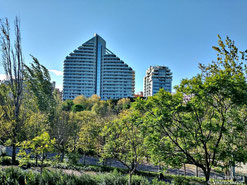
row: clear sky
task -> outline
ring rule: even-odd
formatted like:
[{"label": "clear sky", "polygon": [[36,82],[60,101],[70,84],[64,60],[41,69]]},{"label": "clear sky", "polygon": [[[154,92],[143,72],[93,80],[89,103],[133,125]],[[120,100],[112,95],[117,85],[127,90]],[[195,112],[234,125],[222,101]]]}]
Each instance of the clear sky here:
[{"label": "clear sky", "polygon": [[[224,39],[227,34],[233,40],[240,49],[247,49],[247,0],[0,0],[0,18],[8,17],[11,24],[17,14],[21,19],[22,44],[26,62],[29,63],[31,59],[29,53],[38,58],[40,62],[50,70],[56,70],[58,73],[51,72],[52,80],[56,81],[58,87],[62,87],[62,78],[63,62],[64,58],[72,51],[92,37],[94,33],[97,33],[106,40],[108,48],[135,70],[136,74],[136,92],[143,91],[143,79],[146,69],[151,65],[166,65],[173,71],[173,85],[178,85],[183,78],[190,78],[198,73],[198,62],[205,63],[210,62],[216,58],[216,54],[212,47],[213,45],[217,45],[217,34],[220,34]],[[0,78],[3,77],[3,68],[0,66]]]}]

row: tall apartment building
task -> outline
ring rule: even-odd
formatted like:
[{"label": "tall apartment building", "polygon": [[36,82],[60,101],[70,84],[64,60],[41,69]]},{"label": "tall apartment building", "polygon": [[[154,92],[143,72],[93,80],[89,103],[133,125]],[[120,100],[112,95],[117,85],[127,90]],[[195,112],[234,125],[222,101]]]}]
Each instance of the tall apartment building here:
[{"label": "tall apartment building", "polygon": [[152,96],[155,94],[162,88],[167,91],[170,92],[171,92],[172,86],[172,74],[169,68],[165,66],[151,66],[147,69],[146,74],[146,75],[144,78],[144,97]]},{"label": "tall apartment building", "polygon": [[95,36],[80,46],[66,57],[64,64],[63,87],[63,99],[73,99],[79,95],[84,95],[85,97],[89,97],[94,94],[96,94],[102,98],[100,99],[117,99],[125,97],[131,97],[134,95],[135,81],[135,73],[131,67],[126,64],[118,57],[112,52],[106,48],[106,43],[104,39],[99,36],[100,35],[95,34]]}]

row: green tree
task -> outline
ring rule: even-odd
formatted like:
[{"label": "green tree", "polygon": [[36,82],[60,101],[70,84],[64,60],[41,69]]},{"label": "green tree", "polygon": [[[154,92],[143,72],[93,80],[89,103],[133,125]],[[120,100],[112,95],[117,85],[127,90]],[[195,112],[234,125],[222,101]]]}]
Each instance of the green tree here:
[{"label": "green tree", "polygon": [[23,88],[24,59],[22,53],[21,41],[20,22],[16,16],[14,27],[15,33],[16,38],[15,39],[14,46],[12,47],[10,31],[10,27],[7,17],[4,21],[0,19],[0,39],[2,58],[2,62],[4,69],[6,75],[8,80],[8,85],[7,83],[9,94],[4,98],[8,99],[7,104],[4,105],[4,109],[6,117],[8,117],[8,123],[11,125],[8,132],[9,138],[11,142],[12,148],[12,163],[16,163],[16,144],[18,141],[18,133],[23,122],[20,115],[21,111],[22,100]]},{"label": "green tree", "polygon": [[74,112],[78,112],[86,110],[86,107],[84,105],[78,104],[74,104],[72,107],[72,111]]},{"label": "green tree", "polygon": [[26,89],[29,93],[32,93],[33,97],[32,97],[37,105],[39,110],[44,113],[48,114],[50,122],[51,122],[54,115],[55,100],[54,96],[50,77],[49,72],[46,68],[45,66],[41,65],[37,58],[31,56],[33,60],[30,67],[26,65],[25,66],[25,77],[27,86]]},{"label": "green tree", "polygon": [[118,101],[116,107],[117,112],[118,114],[123,110],[129,109],[131,104],[131,103],[129,98],[123,98],[119,100]]},{"label": "green tree", "polygon": [[72,110],[78,110],[74,108],[76,107],[74,106],[77,106],[79,109],[79,111],[87,110],[91,110],[91,105],[87,98],[85,96],[81,95],[79,96],[77,96],[73,101],[74,105],[72,106]]},{"label": "green tree", "polygon": [[103,135],[105,136],[106,142],[104,146],[103,151],[102,157],[105,158],[113,157],[122,163],[128,169],[129,173],[129,185],[131,184],[132,176],[136,169],[139,163],[143,160],[144,154],[143,142],[143,138],[140,130],[142,122],[140,112],[131,110],[129,111],[125,111],[119,115],[120,118],[108,123],[105,127],[103,131]]},{"label": "green tree", "polygon": [[63,102],[62,105],[62,110],[67,111],[71,111],[72,109],[72,107],[74,104],[72,100],[67,100]]},{"label": "green tree", "polygon": [[65,154],[68,151],[69,139],[71,135],[74,130],[71,129],[73,128],[71,124],[72,123],[74,123],[69,121],[69,113],[64,111],[61,111],[60,114],[55,116],[53,129],[51,129],[51,133],[52,135],[56,140],[55,147],[60,153],[60,161],[63,162]]},{"label": "green tree", "polygon": [[65,154],[69,151],[70,139],[72,136],[78,132],[74,124],[76,124],[73,120],[69,120],[71,119],[70,114],[70,112],[62,110],[64,109],[64,105],[59,95],[54,92],[55,105],[54,108],[54,114],[51,126],[49,132],[52,137],[56,139],[55,146],[54,146],[56,150],[60,153],[60,161],[63,162]]},{"label": "green tree", "polygon": [[89,98],[88,99],[89,103],[90,101],[91,106],[100,101],[100,97],[98,95],[94,94]]},{"label": "green tree", "polygon": [[94,112],[99,116],[104,117],[110,116],[111,114],[111,110],[109,105],[107,101],[106,101],[103,100],[99,101],[93,105],[92,110]]},{"label": "green tree", "polygon": [[[97,119],[97,115],[95,113],[88,111],[84,111],[77,114],[78,118],[78,120],[80,123],[80,130],[78,134],[79,140],[78,138],[77,148],[83,149],[82,150],[84,154],[84,159],[85,159],[85,155],[86,153],[92,151],[90,152],[98,153],[99,150],[98,143],[100,135],[100,132],[102,128]],[[85,164],[85,160],[84,161]]]},{"label": "green tree", "polygon": [[[208,184],[212,167],[217,165],[223,161],[234,156],[232,152],[226,153],[225,150],[243,154],[243,148],[246,148],[246,144],[241,137],[235,137],[231,140],[232,134],[239,132],[238,136],[246,134],[246,122],[243,118],[241,122],[235,118],[241,118],[242,110],[247,102],[247,85],[245,75],[246,69],[241,60],[246,58],[246,52],[239,52],[233,42],[228,37],[224,44],[219,36],[219,47],[212,47],[218,51],[217,61],[205,66],[200,64],[201,74],[189,79],[184,79],[178,87],[176,87],[177,92],[173,95],[162,90],[156,95],[145,100],[141,101],[136,104],[136,108],[146,111],[145,127],[149,128],[146,140],[150,140],[154,142],[150,150],[157,152],[155,144],[159,145],[159,149],[164,153],[163,161],[172,164],[187,162],[193,164],[202,169]],[[246,162],[246,155],[244,153],[238,161]],[[225,143],[227,140],[231,144]],[[158,150],[158,156],[161,156]],[[156,138],[154,141],[152,137]],[[232,142],[234,140],[239,142]]]},{"label": "green tree", "polygon": [[[52,152],[54,149],[55,139],[51,139],[49,134],[47,133],[49,132],[43,132],[41,135],[37,136],[31,140],[23,141],[23,142],[19,144],[21,148],[20,149],[20,153],[19,151],[18,156],[22,157],[21,164],[21,165],[26,164],[30,159],[32,155],[38,155],[40,159],[41,165],[40,163],[41,173],[42,173],[44,166],[44,161],[46,158],[48,153]],[[31,152],[29,152],[26,150],[31,150]]]}]

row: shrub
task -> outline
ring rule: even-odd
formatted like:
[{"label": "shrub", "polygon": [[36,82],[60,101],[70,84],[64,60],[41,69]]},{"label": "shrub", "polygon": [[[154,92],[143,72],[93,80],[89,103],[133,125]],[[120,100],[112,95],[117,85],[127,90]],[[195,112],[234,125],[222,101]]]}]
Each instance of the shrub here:
[{"label": "shrub", "polygon": [[152,185],[171,185],[168,183],[163,181],[159,181],[158,178],[154,178],[152,181]]},{"label": "shrub", "polygon": [[[7,156],[4,156],[0,157],[0,164],[3,165],[12,165],[12,161],[11,157]],[[17,159],[15,164],[18,165],[19,165],[19,161]]]},{"label": "shrub", "polygon": [[26,185],[24,184],[33,185],[41,184],[58,185],[96,185],[100,183],[92,176],[85,174],[84,174],[79,177],[72,175],[65,174],[57,171],[55,172],[44,170],[42,174],[29,170],[30,171],[24,171],[19,168],[5,168],[7,169],[0,170],[0,179],[1,185]]},{"label": "shrub", "polygon": [[6,147],[2,145],[0,145],[0,156],[6,156]]},{"label": "shrub", "polygon": [[115,185],[125,184],[127,183],[127,179],[126,176],[119,173],[118,173],[114,172],[116,173],[104,174],[99,175],[96,177],[99,183],[99,184],[106,185],[110,185],[115,184],[113,185],[117,184]]},{"label": "shrub", "polygon": [[[90,175],[84,174],[79,177],[78,176],[65,174],[60,171],[50,171],[44,170],[42,174],[39,173],[31,170],[25,171],[24,171],[19,168],[8,168],[6,169],[0,170],[0,179],[1,185],[17,185],[21,184],[26,185],[24,184],[33,185],[39,184],[60,185],[115,185],[126,185],[128,181],[128,175],[123,175],[115,170],[113,173],[108,174]],[[134,175],[132,179],[132,185],[148,185],[149,183],[147,179],[141,176]]]},{"label": "shrub", "polygon": [[2,171],[0,171],[0,179],[1,185],[10,185],[8,184],[14,185],[25,184],[25,179],[23,173],[20,169],[16,168],[8,168]]},{"label": "shrub", "polygon": [[79,184],[92,185],[96,185],[100,183],[97,181],[97,179],[90,175],[84,174],[80,176],[79,180],[80,180],[78,184],[79,185]]},{"label": "shrub", "polygon": [[190,185],[191,184],[189,180],[186,178],[182,176],[177,176],[173,177],[173,182],[172,180],[173,184],[178,185]]},{"label": "shrub", "polygon": [[132,178],[132,185],[149,185],[150,183],[149,182],[145,177],[141,176],[133,175]]},{"label": "shrub", "polygon": [[0,164],[3,165],[11,165],[12,163],[12,161],[10,157],[6,156],[2,157],[0,157]]},{"label": "shrub", "polygon": [[68,163],[71,165],[76,165],[78,162],[80,158],[79,154],[75,153],[69,153],[68,156]]}]

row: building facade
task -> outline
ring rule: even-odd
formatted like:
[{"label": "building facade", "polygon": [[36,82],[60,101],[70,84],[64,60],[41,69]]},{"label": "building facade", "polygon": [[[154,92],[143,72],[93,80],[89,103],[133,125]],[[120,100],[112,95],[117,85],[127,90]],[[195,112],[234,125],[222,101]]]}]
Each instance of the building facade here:
[{"label": "building facade", "polygon": [[108,99],[117,99],[127,97],[131,97],[134,95],[135,83],[135,73],[131,67],[126,64],[118,57],[112,52],[106,48],[106,43],[104,39],[99,36],[96,33],[94,37],[83,44],[67,56],[64,62],[63,87],[63,100],[72,99],[79,95],[84,95],[85,97],[89,97],[94,94],[96,94],[105,100]]},{"label": "building facade", "polygon": [[172,74],[169,68],[165,66],[151,66],[147,69],[146,74],[146,75],[144,78],[144,89],[143,96],[145,97],[152,96],[155,94],[162,88],[167,91],[170,92],[171,92],[172,88]]}]

